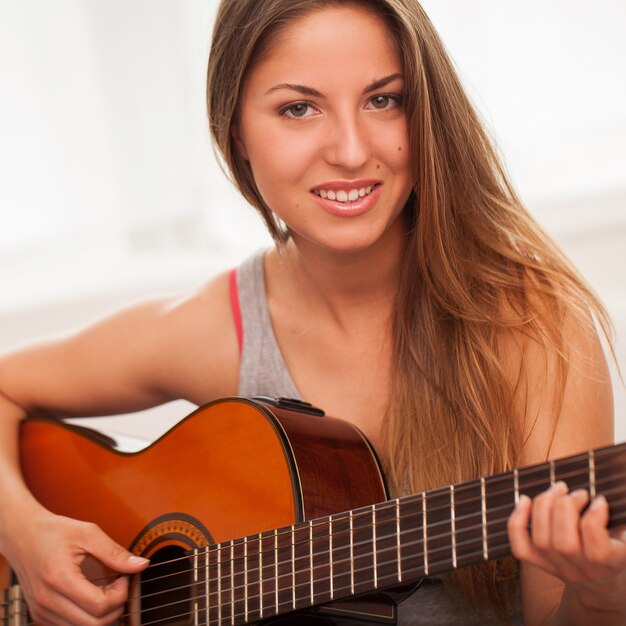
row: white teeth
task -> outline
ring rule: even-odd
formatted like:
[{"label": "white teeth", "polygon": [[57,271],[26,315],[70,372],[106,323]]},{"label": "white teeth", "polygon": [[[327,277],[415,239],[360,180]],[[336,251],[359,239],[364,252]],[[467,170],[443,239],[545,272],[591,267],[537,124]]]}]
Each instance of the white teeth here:
[{"label": "white teeth", "polygon": [[347,202],[353,202],[370,194],[375,187],[375,185],[369,185],[371,186],[350,189],[349,191],[343,190],[339,190],[335,191],[331,190],[315,190],[316,194],[323,198],[344,203]]}]

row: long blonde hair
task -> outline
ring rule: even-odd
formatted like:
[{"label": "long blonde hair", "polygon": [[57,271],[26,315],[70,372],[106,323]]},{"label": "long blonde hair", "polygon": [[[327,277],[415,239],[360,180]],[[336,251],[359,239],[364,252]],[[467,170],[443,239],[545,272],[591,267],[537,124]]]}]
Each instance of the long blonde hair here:
[{"label": "long blonde hair", "polygon": [[[384,421],[382,454],[390,481],[397,491],[419,491],[512,469],[517,465],[522,445],[521,420],[514,418],[514,387],[503,363],[502,340],[512,330],[547,343],[559,356],[554,390],[556,407],[562,399],[568,363],[561,322],[572,313],[585,320],[591,311],[608,337],[611,328],[605,309],[550,238],[542,231],[519,200],[432,24],[416,0],[352,0],[352,4],[369,7],[383,18],[400,49],[405,77],[404,102],[413,161],[414,190],[406,208],[408,226],[393,328],[394,349],[393,380],[387,414]],[[237,188],[260,212],[276,242],[281,243],[286,237],[257,189],[249,165],[235,151],[230,129],[237,117],[240,94],[245,77],[279,31],[296,18],[322,6],[347,4],[336,0],[222,0],[216,20],[208,69],[207,104],[212,138]],[[456,573],[454,577],[469,598],[487,598],[501,618],[506,612],[500,580],[514,577],[511,559]]]}]

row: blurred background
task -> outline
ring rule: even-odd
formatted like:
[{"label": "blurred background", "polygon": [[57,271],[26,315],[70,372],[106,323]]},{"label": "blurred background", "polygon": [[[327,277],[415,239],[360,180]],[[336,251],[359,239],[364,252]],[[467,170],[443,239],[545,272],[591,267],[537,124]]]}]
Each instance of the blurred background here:
[{"label": "blurred background", "polygon": [[[251,252],[270,243],[260,221],[231,188],[216,163],[210,146],[204,108],[204,73],[217,0],[0,0],[0,350],[73,328],[126,303],[150,295],[193,287],[216,272],[237,264]],[[531,211],[572,258],[606,303],[616,325],[618,364],[626,366],[626,104],[626,3],[613,0],[528,0],[523,3],[498,0],[426,0],[422,3],[437,27],[498,146],[517,189]],[[156,436],[187,409],[179,404],[132,419],[107,418],[106,426],[134,435]],[[626,394],[613,365],[618,439],[626,439]]]}]

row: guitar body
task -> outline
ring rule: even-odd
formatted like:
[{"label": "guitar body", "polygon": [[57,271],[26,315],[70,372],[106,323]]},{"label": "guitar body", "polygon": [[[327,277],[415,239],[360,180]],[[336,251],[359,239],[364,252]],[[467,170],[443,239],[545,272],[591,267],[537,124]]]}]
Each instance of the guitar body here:
[{"label": "guitar body", "polygon": [[[373,450],[361,433],[346,422],[254,400],[234,398],[215,401],[198,409],[146,449],[135,453],[124,452],[95,435],[85,435],[85,430],[53,420],[29,419],[22,424],[21,455],[23,472],[30,489],[44,506],[56,513],[98,524],[107,534],[133,552],[151,559],[152,563],[189,562],[184,556],[208,545],[287,526],[388,499],[384,478]],[[389,600],[374,598],[337,604],[326,611],[336,623],[342,615],[394,622],[394,610]],[[161,614],[152,609],[149,620],[167,624],[195,624],[190,617],[176,618],[182,611]],[[0,560],[0,580],[6,588],[12,583],[7,563]],[[169,576],[186,576],[187,566],[164,564]],[[321,617],[297,615],[297,623],[304,624],[309,620],[327,620]],[[178,609],[190,606],[191,598],[177,598]],[[129,613],[144,616],[145,606],[134,606]],[[144,624],[142,616],[123,620],[129,624]],[[142,581],[143,587],[159,582]]]}]

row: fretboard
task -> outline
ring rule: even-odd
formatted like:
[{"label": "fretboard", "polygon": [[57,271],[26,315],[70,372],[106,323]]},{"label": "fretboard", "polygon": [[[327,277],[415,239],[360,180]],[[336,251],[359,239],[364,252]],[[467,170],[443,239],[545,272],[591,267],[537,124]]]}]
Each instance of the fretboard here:
[{"label": "fretboard", "polygon": [[610,502],[612,526],[626,522],[626,443],[580,455],[389,501],[198,549],[194,554],[194,583],[198,623],[243,624],[352,596],[392,587],[428,576],[507,556],[510,552],[506,526],[508,518],[522,493],[533,497],[558,481],[565,481],[571,489],[587,489],[591,495],[604,494]]}]

